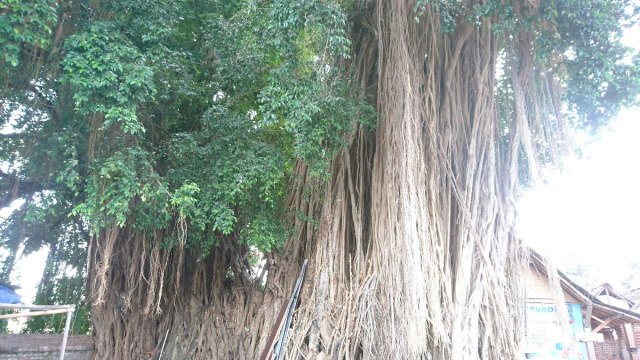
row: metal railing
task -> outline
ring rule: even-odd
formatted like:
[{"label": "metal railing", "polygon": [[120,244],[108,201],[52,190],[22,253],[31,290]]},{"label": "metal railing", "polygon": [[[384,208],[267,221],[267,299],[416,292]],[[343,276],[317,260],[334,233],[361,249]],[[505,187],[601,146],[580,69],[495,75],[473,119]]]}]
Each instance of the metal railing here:
[{"label": "metal railing", "polygon": [[34,305],[8,304],[0,303],[0,309],[27,310],[33,310],[33,311],[10,314],[6,314],[0,315],[0,319],[9,319],[25,317],[31,317],[66,313],[66,319],[65,326],[60,353],[60,360],[64,360],[66,346],[73,314],[75,310],[75,305]]}]

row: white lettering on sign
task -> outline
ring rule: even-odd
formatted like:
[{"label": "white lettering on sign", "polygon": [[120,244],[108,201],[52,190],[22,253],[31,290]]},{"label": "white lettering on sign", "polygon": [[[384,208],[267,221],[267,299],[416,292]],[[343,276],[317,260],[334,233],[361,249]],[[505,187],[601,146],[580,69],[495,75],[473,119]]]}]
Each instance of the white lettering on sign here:
[{"label": "white lettering on sign", "polygon": [[566,327],[561,325],[556,306],[553,304],[537,303],[528,303],[526,309],[526,340],[525,351],[527,358],[536,359],[541,359],[584,360],[588,359],[585,344],[578,340],[584,338],[584,329],[581,308],[579,304],[567,304],[566,308],[569,322]]}]

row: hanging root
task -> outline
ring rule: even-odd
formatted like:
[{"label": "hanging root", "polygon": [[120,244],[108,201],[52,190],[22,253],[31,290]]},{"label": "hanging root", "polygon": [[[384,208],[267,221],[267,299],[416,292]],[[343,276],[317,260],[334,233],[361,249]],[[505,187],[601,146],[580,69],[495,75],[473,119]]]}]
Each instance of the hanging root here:
[{"label": "hanging root", "polygon": [[[363,1],[362,17],[354,19],[353,42],[356,55],[352,69],[370,98],[376,102],[379,118],[374,134],[358,128],[346,149],[332,164],[332,179],[326,191],[319,230],[313,240],[314,256],[301,307],[296,316],[288,358],[301,354],[308,358],[363,359],[508,359],[520,357],[524,312],[524,291],[518,279],[525,268],[527,254],[515,236],[515,199],[523,162],[531,176],[537,173],[540,150],[536,142],[546,133],[558,149],[564,145],[555,128],[562,128],[556,86],[533,65],[531,33],[518,34],[507,47],[518,50],[519,68],[504,64],[514,96],[511,104],[495,104],[500,40],[492,29],[493,17],[483,18],[480,24],[459,24],[454,33],[442,33],[439,16],[430,6],[416,23],[413,1]],[[511,117],[508,142],[499,121],[499,111]],[[533,2],[525,11],[538,11]]]},{"label": "hanging root", "polygon": [[[527,254],[514,236],[515,218],[514,204],[523,165],[534,174],[541,151],[535,142],[547,134],[558,149],[564,146],[555,129],[562,129],[557,85],[533,65],[531,33],[518,34],[502,43],[492,28],[494,17],[483,17],[479,24],[459,24],[453,33],[442,33],[439,14],[429,5],[416,23],[415,0],[371,0],[359,2],[352,22],[353,62],[350,70],[379,114],[376,130],[357,126],[345,149],[332,161],[330,181],[320,187],[301,160],[296,163],[289,202],[293,233],[282,252],[268,255],[268,279],[264,286],[241,276],[237,239],[229,236],[206,258],[180,246],[172,250],[159,248],[165,234],[140,235],[129,229],[108,229],[93,239],[90,283],[96,305],[93,310],[94,326],[107,329],[98,335],[117,339],[113,349],[96,349],[96,356],[118,354],[123,358],[139,358],[154,351],[170,328],[165,354],[166,358],[254,358],[264,350],[282,304],[287,301],[303,260],[309,258],[309,267],[286,347],[286,359],[514,359],[520,357],[524,311],[524,293],[519,278],[525,267]],[[499,49],[506,49],[503,73],[513,96],[503,103],[496,104]],[[533,1],[525,11],[537,11]],[[238,278],[225,277],[231,270]],[[96,344],[113,343],[97,339]],[[177,222],[179,234],[184,224]]]}]

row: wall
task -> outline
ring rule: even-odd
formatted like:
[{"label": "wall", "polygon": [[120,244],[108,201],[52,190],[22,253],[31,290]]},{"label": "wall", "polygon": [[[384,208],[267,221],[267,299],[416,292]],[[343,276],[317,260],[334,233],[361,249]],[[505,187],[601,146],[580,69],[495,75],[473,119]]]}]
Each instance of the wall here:
[{"label": "wall", "polygon": [[[525,286],[526,296],[529,301],[536,300],[547,300],[553,303],[553,293],[548,279],[546,275],[542,274],[535,269],[533,265],[530,265],[529,271],[525,272]],[[580,303],[581,301],[565,291],[563,291],[566,302],[575,303]]]},{"label": "wall", "polygon": [[[58,360],[62,341],[62,334],[57,334],[48,335],[40,334],[0,334],[0,360]],[[93,344],[90,336],[73,335],[68,338],[65,354],[65,360],[89,360],[93,349]]]},{"label": "wall", "polygon": [[619,348],[618,341],[612,337],[610,333],[605,332],[604,339],[606,340],[603,342],[594,342],[593,344],[595,352],[596,359],[601,360],[621,360]]},{"label": "wall", "polygon": [[636,345],[639,346],[640,346],[640,324],[634,324],[633,327],[633,333]]}]

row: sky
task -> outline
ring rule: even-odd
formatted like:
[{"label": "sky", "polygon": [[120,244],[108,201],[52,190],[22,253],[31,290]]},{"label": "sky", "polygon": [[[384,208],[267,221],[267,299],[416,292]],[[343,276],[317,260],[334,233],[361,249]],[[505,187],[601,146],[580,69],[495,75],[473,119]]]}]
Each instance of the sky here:
[{"label": "sky", "polygon": [[[594,267],[599,266],[596,276],[600,282],[609,282],[620,289],[622,280],[629,275],[629,262],[640,262],[640,107],[621,111],[618,117],[610,122],[608,127],[595,136],[580,134],[575,137],[582,149],[583,157],[573,156],[565,160],[562,170],[557,169],[546,173],[544,182],[524,193],[518,204],[519,221],[518,228],[519,236],[534,249],[546,256],[561,270],[580,263]],[[640,51],[640,23],[625,30],[623,40],[625,45]]]},{"label": "sky", "polygon": [[562,171],[555,170],[546,174],[545,181],[535,188],[525,192],[518,204],[519,222],[518,233],[531,247],[549,257],[560,269],[577,263],[602,265],[601,280],[619,284],[628,274],[627,263],[640,260],[640,209],[640,145],[638,137],[640,133],[640,109],[623,111],[599,136],[582,137],[583,157],[574,156],[567,159]]},{"label": "sky", "polygon": [[23,302],[27,304],[32,303],[37,291],[37,288],[46,264],[48,248],[46,247],[40,250],[22,258],[16,265],[16,267],[12,273],[11,280],[12,284],[19,284],[20,288],[15,291],[22,297]]}]

